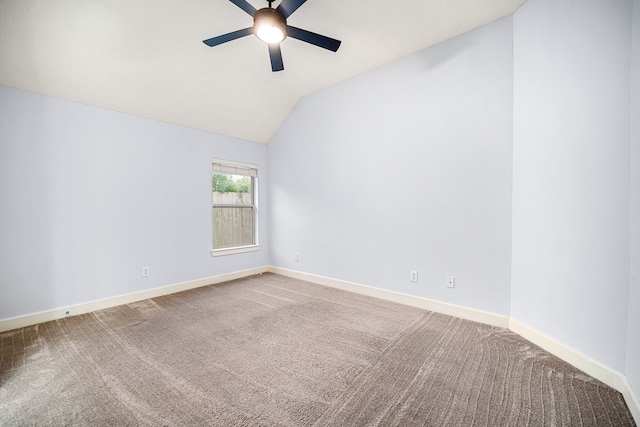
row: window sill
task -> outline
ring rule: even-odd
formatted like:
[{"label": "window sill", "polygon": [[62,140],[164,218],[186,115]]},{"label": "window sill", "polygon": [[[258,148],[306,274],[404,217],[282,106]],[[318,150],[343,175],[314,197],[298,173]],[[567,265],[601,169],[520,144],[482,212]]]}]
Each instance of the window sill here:
[{"label": "window sill", "polygon": [[256,251],[260,250],[260,245],[246,245],[248,246],[243,246],[228,248],[210,250],[213,257],[229,255],[243,253]]}]

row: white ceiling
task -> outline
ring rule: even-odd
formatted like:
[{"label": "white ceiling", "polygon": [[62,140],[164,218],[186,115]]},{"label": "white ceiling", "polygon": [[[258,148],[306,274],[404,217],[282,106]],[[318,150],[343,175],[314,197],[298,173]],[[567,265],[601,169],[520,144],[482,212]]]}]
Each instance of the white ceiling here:
[{"label": "white ceiling", "polygon": [[[281,45],[285,71],[271,72],[267,46],[252,35],[212,48],[203,44],[202,40],[250,26],[253,18],[227,0],[0,0],[0,84],[163,121],[267,144],[302,96],[412,53],[512,13],[527,0],[309,0],[287,19],[291,25],[341,40],[342,45],[336,54],[289,37]],[[268,6],[266,0],[247,0],[257,9]]]}]

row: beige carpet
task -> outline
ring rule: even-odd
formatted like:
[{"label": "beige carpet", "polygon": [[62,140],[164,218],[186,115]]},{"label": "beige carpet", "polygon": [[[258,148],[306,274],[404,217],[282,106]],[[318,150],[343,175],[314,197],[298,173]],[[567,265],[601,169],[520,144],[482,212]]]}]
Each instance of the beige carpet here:
[{"label": "beige carpet", "polygon": [[0,426],[200,426],[554,426],[635,426],[621,394],[509,331],[275,275],[266,274],[46,323],[0,334]]}]

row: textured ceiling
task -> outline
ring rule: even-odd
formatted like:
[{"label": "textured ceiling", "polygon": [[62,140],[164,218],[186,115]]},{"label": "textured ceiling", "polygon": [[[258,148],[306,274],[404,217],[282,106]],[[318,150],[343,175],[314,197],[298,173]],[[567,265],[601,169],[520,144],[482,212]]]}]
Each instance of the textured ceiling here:
[{"label": "textured ceiling", "polygon": [[[337,54],[289,37],[281,45],[285,71],[271,72],[267,46],[252,35],[212,48],[203,44],[202,40],[253,25],[252,18],[232,3],[222,0],[0,0],[0,84],[150,118],[267,144],[302,96],[435,44],[514,12],[526,0],[398,0],[385,2],[378,0],[309,0],[287,19],[291,25],[341,40],[342,44]],[[248,0],[257,9],[267,6],[266,0]]]}]

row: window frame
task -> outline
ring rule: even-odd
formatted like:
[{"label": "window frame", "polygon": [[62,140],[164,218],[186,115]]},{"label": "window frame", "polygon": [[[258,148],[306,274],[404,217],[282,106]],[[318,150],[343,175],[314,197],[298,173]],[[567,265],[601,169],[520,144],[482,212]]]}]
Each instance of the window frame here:
[{"label": "window frame", "polygon": [[[258,185],[258,165],[254,164],[220,159],[212,159],[212,170],[210,178],[210,183],[213,179],[213,175],[221,172],[216,170],[216,165],[220,165],[222,170],[227,169],[229,175],[235,174],[229,171],[233,169],[241,170],[254,171],[253,176],[249,173],[234,173],[238,175],[250,176],[251,182],[250,188],[252,192],[251,197],[252,202],[251,209],[252,214],[253,244],[234,246],[216,249],[214,246],[215,238],[214,213],[215,205],[213,199],[213,188],[211,188],[211,239],[212,247],[211,254],[215,257],[256,251],[260,250],[259,237],[259,232]],[[227,207],[230,205],[218,205]]]}]

